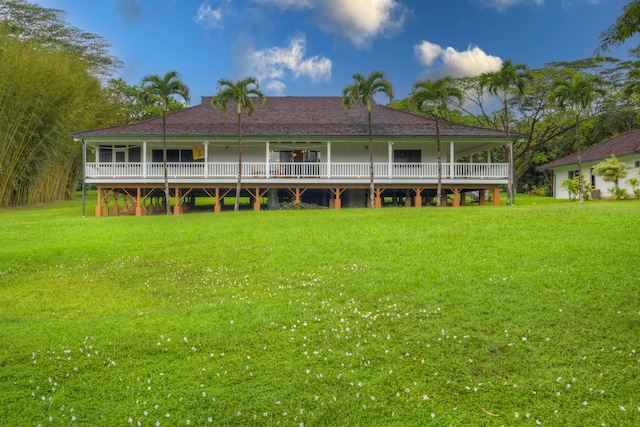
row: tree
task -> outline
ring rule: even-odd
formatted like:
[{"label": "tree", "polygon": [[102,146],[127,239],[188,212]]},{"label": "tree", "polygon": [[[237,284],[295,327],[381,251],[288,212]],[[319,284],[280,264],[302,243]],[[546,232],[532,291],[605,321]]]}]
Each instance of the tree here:
[{"label": "tree", "polygon": [[[561,110],[569,108],[573,111],[575,122],[575,142],[577,155],[578,169],[578,176],[582,177],[581,143],[580,140],[580,122],[581,114],[591,108],[597,96],[605,96],[605,91],[599,86],[603,83],[599,77],[586,74],[574,73],[571,79],[558,79],[554,81],[551,96],[552,101],[556,103]],[[579,187],[578,196],[581,204],[584,204],[584,188],[582,180],[579,180]]]},{"label": "tree", "polygon": [[507,205],[514,205],[515,179],[513,141],[511,141],[508,103],[509,98],[512,94],[523,95],[526,84],[531,78],[524,64],[512,64],[510,60],[506,60],[498,71],[482,73],[479,77],[479,83],[482,90],[486,89],[492,95],[500,99],[503,109],[503,128],[506,132],[508,170]]},{"label": "tree", "polygon": [[616,23],[611,26],[603,32],[600,36],[601,43],[599,47],[599,51],[608,51],[611,47],[620,45],[635,34],[640,31],[640,0],[633,0],[623,8],[623,14],[617,18]]},{"label": "tree", "polygon": [[33,4],[27,0],[1,0],[0,5],[0,25],[13,36],[23,40],[35,41],[43,48],[54,50],[79,57],[88,63],[90,73],[100,77],[106,77],[122,66],[121,60],[109,54],[110,45],[104,38],[69,25],[66,21],[67,12],[58,9],[46,8]]},{"label": "tree", "polygon": [[168,182],[167,159],[166,124],[166,115],[169,103],[174,95],[178,95],[182,97],[188,105],[190,101],[188,88],[180,79],[179,74],[175,71],[169,71],[162,78],[154,74],[143,77],[140,87],[140,97],[143,103],[147,105],[160,103],[162,109],[163,137],[163,162],[164,184],[166,211],[169,216],[171,214],[170,199],[170,194]]},{"label": "tree", "polygon": [[411,104],[415,110],[424,112],[426,104],[433,107],[436,124],[437,158],[437,173],[438,181],[437,183],[436,206],[441,206],[442,190],[442,168],[441,151],[440,130],[439,125],[441,113],[448,111],[448,103],[451,98],[456,98],[460,103],[462,100],[462,92],[457,88],[452,85],[452,78],[446,77],[435,82],[431,81],[425,81],[414,84],[411,99]]},{"label": "tree", "polygon": [[602,176],[604,181],[609,182],[613,182],[616,190],[618,189],[618,180],[627,176],[630,167],[623,162],[621,162],[612,154],[610,157],[594,166],[593,170],[593,174],[597,176]]},{"label": "tree", "polygon": [[242,80],[234,81],[223,79],[218,80],[218,93],[212,98],[211,102],[212,108],[222,111],[225,115],[227,112],[227,105],[229,101],[234,101],[237,107],[238,125],[238,171],[234,210],[239,211],[239,199],[241,190],[242,170],[242,110],[246,110],[249,117],[253,112],[255,107],[252,98],[257,97],[261,105],[265,105],[266,97],[259,89],[259,81],[251,76]]},{"label": "tree", "polygon": [[342,103],[344,108],[349,111],[352,105],[360,101],[367,110],[368,118],[369,142],[370,172],[369,206],[375,208],[374,168],[373,149],[372,126],[372,109],[371,102],[375,95],[379,93],[384,93],[392,102],[394,97],[392,85],[386,78],[385,74],[379,71],[375,71],[365,78],[362,74],[357,73],[353,75],[354,82],[343,90],[342,95]]}]

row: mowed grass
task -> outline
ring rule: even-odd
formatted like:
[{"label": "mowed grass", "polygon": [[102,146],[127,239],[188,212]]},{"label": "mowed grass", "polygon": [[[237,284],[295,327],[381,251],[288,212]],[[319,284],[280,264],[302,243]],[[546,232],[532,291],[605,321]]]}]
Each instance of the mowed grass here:
[{"label": "mowed grass", "polygon": [[0,426],[72,425],[211,426],[238,425],[335,426],[498,426],[503,425],[640,426],[640,201],[575,203],[518,196],[516,207],[406,208],[299,211],[226,212],[177,216],[81,218],[79,201],[38,208],[0,211]]}]

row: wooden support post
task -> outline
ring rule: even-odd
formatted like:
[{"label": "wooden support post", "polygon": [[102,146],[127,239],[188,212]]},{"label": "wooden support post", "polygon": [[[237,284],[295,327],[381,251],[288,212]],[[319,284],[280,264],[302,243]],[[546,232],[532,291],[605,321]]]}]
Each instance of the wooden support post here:
[{"label": "wooden support post", "polygon": [[381,208],[382,206],[382,198],[381,196],[384,189],[380,188],[375,188],[375,208]]},{"label": "wooden support post", "polygon": [[480,206],[484,206],[485,204],[486,199],[485,196],[485,191],[484,189],[478,191],[478,201]]},{"label": "wooden support post", "polygon": [[460,196],[460,206],[465,206],[466,204],[466,193],[465,191],[461,191]]},{"label": "wooden support post", "polygon": [[215,200],[214,211],[215,213],[219,213],[221,211],[221,207],[220,192],[218,187],[216,187],[215,190]]},{"label": "wooden support post", "polygon": [[115,216],[119,215],[119,206],[117,193],[114,192],[113,196],[114,196],[113,215]]},{"label": "wooden support post", "polygon": [[338,188],[337,187],[334,191],[333,188],[331,191],[333,192],[335,196],[334,203],[334,209],[338,210],[341,209],[341,199],[340,199],[342,192],[343,194],[344,189]]},{"label": "wooden support post", "polygon": [[95,210],[95,215],[96,217],[100,217],[102,212],[101,208],[102,200],[102,189],[99,185],[97,188],[97,202]]},{"label": "wooden support post", "polygon": [[421,207],[422,205],[422,195],[421,197],[422,188],[415,188],[414,190],[416,194],[414,198],[414,206],[417,207]]},{"label": "wooden support post", "polygon": [[182,211],[180,204],[180,197],[179,188],[175,187],[174,200],[174,209],[173,211],[174,215],[179,215],[183,212]]},{"label": "wooden support post", "polygon": [[460,189],[458,188],[454,188],[452,189],[453,193],[453,207],[459,207],[460,205]]},{"label": "wooden support post", "polygon": [[143,214],[143,210],[141,204],[141,188],[139,187],[137,187],[136,201],[135,214],[137,216],[142,216]]},{"label": "wooden support post", "polygon": [[500,189],[496,187],[496,188],[493,189],[493,206],[500,206]]},{"label": "wooden support post", "polygon": [[254,211],[260,211],[260,190],[261,189],[257,188],[255,190],[254,202],[254,206],[253,207]]}]

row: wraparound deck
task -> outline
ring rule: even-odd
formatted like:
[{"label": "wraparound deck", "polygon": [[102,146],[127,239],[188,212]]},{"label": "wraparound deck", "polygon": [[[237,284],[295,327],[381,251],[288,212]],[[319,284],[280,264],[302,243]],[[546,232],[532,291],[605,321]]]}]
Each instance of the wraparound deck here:
[{"label": "wraparound deck", "polygon": [[[299,203],[306,200],[335,209],[345,206],[364,206],[369,186],[369,163],[285,163],[243,162],[242,196],[250,199],[253,210],[260,210],[265,203],[269,206],[284,200]],[[101,163],[91,162],[86,164],[86,182],[98,186],[97,216],[127,212],[139,215],[165,212],[158,208],[164,201],[164,175],[162,163],[131,162],[127,163]],[[222,162],[214,163],[192,162],[188,163],[167,163],[167,169],[174,214],[179,214],[195,206],[195,198],[204,197],[212,201],[214,212],[223,210],[225,197],[234,197],[238,170],[238,162]],[[437,163],[375,163],[374,167],[375,197],[376,208],[389,204],[419,207],[433,203],[437,181]],[[500,163],[447,163],[442,165],[443,194],[449,194],[452,206],[464,205],[469,192],[473,194],[479,204],[485,204],[487,191],[494,205],[499,204],[499,186],[507,183],[508,165]]]},{"label": "wraparound deck", "polygon": [[[322,179],[338,183],[342,180],[352,180],[369,179],[370,163],[283,163],[243,162],[242,178],[269,181],[287,179]],[[105,183],[115,180],[122,183],[122,179],[163,179],[164,175],[163,164],[135,162],[125,163],[94,163],[86,163],[86,174],[87,182]],[[212,182],[222,180],[237,179],[238,171],[238,162],[207,163],[199,162],[191,163],[167,163],[167,173],[170,181],[185,179]],[[507,163],[442,163],[442,179],[469,181],[476,180],[495,180],[499,183],[506,182],[508,171]],[[437,179],[437,163],[374,163],[374,180],[398,180],[402,181],[429,180]]]}]

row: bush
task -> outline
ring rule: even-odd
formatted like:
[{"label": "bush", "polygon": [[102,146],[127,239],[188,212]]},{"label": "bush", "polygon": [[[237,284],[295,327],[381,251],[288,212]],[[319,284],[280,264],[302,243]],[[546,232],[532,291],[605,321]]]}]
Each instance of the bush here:
[{"label": "bush", "polygon": [[[637,176],[626,181],[628,185],[630,185],[631,186],[636,197],[636,198],[640,198],[640,180]],[[639,170],[638,175],[640,178],[640,172]]]},{"label": "bush", "polygon": [[[579,184],[578,177],[574,177],[573,179],[566,179],[561,183],[561,187],[566,189],[569,192],[570,200],[576,200],[578,197],[579,188]],[[584,177],[586,175],[583,175],[583,194],[584,200],[590,200],[591,196],[592,188],[590,184]]]},{"label": "bush", "polygon": [[626,189],[624,188],[617,187],[613,187],[607,190],[610,192],[614,200],[625,200],[629,199],[629,195]]}]

